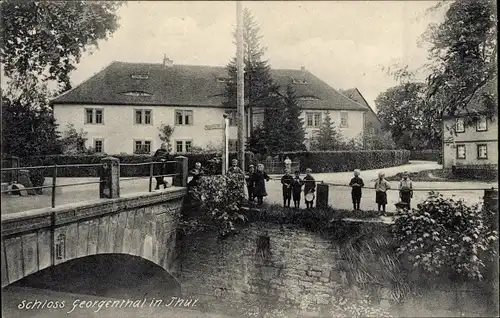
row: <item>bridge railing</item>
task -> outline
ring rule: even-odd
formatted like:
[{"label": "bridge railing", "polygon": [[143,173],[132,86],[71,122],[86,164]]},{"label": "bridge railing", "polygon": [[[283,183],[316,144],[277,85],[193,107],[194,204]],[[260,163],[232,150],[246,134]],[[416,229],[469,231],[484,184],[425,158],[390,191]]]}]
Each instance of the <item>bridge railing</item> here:
[{"label": "bridge railing", "polygon": [[[78,164],[39,166],[2,168],[0,173],[14,173],[19,174],[19,177],[8,184],[6,188],[1,190],[1,194],[18,194],[22,191],[32,194],[38,190],[47,189],[52,189],[51,198],[51,206],[53,209],[56,205],[56,189],[66,187],[72,187],[93,184],[99,184],[99,192],[100,198],[115,198],[119,197],[120,164],[118,158],[108,157],[102,159],[100,164]],[[188,167],[187,157],[178,156],[175,161],[151,162],[125,164],[121,165],[141,165],[145,166],[149,165],[149,175],[136,177],[122,178],[123,181],[149,178],[149,192],[152,192],[152,186],[153,178],[168,177],[172,177],[174,186],[186,187],[187,183]],[[95,167],[99,169],[100,180],[96,181],[81,182],[58,184],[58,177],[57,173],[59,169],[69,167]],[[33,184],[29,174],[29,170],[52,169],[52,184],[48,185],[43,185],[43,180],[38,186],[25,186],[23,185]],[[176,173],[162,173],[166,164],[175,164],[173,169]],[[160,174],[155,174],[154,165],[161,164],[162,168]],[[36,184],[40,183],[39,180]]]},{"label": "bridge railing", "polygon": [[[149,175],[145,176],[127,177],[120,177],[120,181],[130,181],[149,178],[149,189],[148,187],[149,192],[153,192],[153,178],[157,178],[162,179],[166,177],[171,177],[173,178],[179,174],[177,173],[164,173],[173,170],[175,171],[175,167],[179,161],[160,161],[158,162],[131,163],[120,164],[120,166],[149,166]],[[170,169],[168,168],[174,166],[174,169]]]}]

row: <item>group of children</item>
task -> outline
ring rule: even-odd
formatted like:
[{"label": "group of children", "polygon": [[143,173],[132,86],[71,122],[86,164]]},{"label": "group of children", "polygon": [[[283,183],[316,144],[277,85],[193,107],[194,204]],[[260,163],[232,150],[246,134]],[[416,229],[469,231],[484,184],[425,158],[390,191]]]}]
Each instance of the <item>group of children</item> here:
[{"label": "group of children", "polygon": [[295,171],[295,176],[292,176],[288,167],[285,171],[285,175],[281,179],[283,195],[283,203],[284,207],[290,207],[291,200],[293,196],[294,208],[299,208],[301,199],[302,187],[304,187],[305,200],[306,208],[313,208],[314,195],[316,188],[316,183],[315,179],[311,175],[312,170],[308,168],[306,171],[306,175],[303,180],[300,177],[300,171]]},{"label": "group of children", "polygon": [[[378,211],[386,212],[387,198],[387,190],[391,189],[390,183],[385,178],[385,174],[380,171],[374,186],[376,193],[376,202],[378,207]],[[362,193],[362,189],[364,185],[363,179],[359,177],[360,173],[360,170],[355,170],[354,175],[349,184],[352,188],[351,193],[352,201],[354,210],[360,210],[360,204]],[[404,205],[409,209],[411,208],[411,199],[413,196],[413,191],[412,182],[409,178],[408,172],[404,172],[403,177],[399,185],[399,194],[401,202]]]},{"label": "group of children", "polygon": [[[296,171],[294,176],[292,176],[289,168],[285,169],[285,174],[281,179],[283,194],[283,203],[285,207],[290,207],[291,201],[293,199],[295,208],[299,208],[300,204],[302,189],[305,195],[305,203],[307,208],[312,208],[314,199],[314,195],[316,187],[315,181],[311,174],[312,170],[307,168],[306,175],[302,180],[300,177],[300,172]],[[257,198],[257,205],[263,205],[263,197],[267,196],[265,183],[271,179],[264,170],[264,164],[258,164],[256,171],[254,165],[250,165],[248,175],[246,176],[247,188],[249,196],[249,201],[254,202]]]},{"label": "group of children", "polygon": [[[302,192],[303,190],[305,200],[306,208],[312,208],[315,196],[316,182],[313,176],[310,168],[306,168],[306,175],[302,180],[300,177],[300,172],[296,170],[294,176],[291,175],[290,168],[287,167],[284,174],[281,179],[284,206],[289,208],[293,197],[294,208],[299,208]],[[236,174],[244,176],[248,192],[250,202],[254,202],[257,198],[257,205],[263,205],[263,197],[267,196],[266,187],[266,182],[271,179],[264,170],[264,164],[258,164],[256,170],[254,165],[250,165],[248,174],[245,176],[244,172],[238,167],[238,161],[233,158],[231,167],[228,170],[228,174]],[[374,187],[376,194],[376,202],[378,207],[378,211],[386,212],[387,198],[387,191],[391,188],[390,184],[385,178],[385,173],[379,172],[377,180],[375,182]],[[354,172],[354,176],[350,181],[349,186],[352,188],[351,193],[352,202],[354,210],[360,210],[360,206],[362,194],[362,189],[365,185],[360,175],[360,171],[357,168]],[[411,207],[411,200],[413,196],[413,188],[408,172],[404,172],[402,179],[399,184],[399,193],[401,204],[409,208]],[[191,171],[192,179],[188,185],[191,186],[197,186],[200,178],[203,174],[201,167],[201,163],[197,162],[194,169]]]}]

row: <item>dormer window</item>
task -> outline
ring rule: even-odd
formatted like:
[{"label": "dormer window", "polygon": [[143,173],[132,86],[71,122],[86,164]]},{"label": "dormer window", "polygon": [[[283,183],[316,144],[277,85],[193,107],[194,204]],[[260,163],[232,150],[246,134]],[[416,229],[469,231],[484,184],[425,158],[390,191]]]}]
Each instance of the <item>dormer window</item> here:
[{"label": "dormer window", "polygon": [[138,79],[143,80],[148,79],[149,75],[147,74],[132,74],[131,77],[133,79]]},{"label": "dormer window", "polygon": [[151,94],[146,92],[138,91],[131,91],[127,92],[121,93],[123,95],[137,97],[148,97],[153,95]]},{"label": "dormer window", "polygon": [[320,98],[313,96],[300,96],[302,97],[297,97],[297,100],[304,101],[313,101],[320,100]]},{"label": "dormer window", "polygon": [[304,79],[296,79],[293,77],[291,77],[292,83],[295,84],[299,84],[304,85],[309,83]]}]

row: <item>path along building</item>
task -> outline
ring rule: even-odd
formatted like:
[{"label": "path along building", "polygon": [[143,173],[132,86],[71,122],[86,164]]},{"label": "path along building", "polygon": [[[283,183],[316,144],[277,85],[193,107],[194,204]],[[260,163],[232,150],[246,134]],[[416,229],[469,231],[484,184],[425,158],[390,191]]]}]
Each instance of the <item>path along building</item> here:
[{"label": "path along building", "polygon": [[[79,85],[57,97],[51,101],[55,118],[62,132],[70,123],[78,131],[82,130],[87,133],[87,146],[94,148],[96,152],[111,154],[128,153],[150,153],[161,145],[158,128],[162,125],[170,125],[174,130],[171,139],[172,151],[176,153],[187,152],[194,146],[207,149],[221,147],[222,139],[223,113],[229,114],[230,122],[230,147],[235,149],[237,136],[236,117],[236,105],[232,108],[224,108],[223,104],[224,98],[223,94],[228,76],[226,67],[183,65],[174,65],[170,59],[165,58],[163,63],[152,64],[138,63],[114,62]],[[306,132],[306,146],[309,147],[311,137],[318,130],[327,110],[339,131],[347,140],[363,136],[365,117],[370,108],[343,95],[303,68],[299,70],[278,69],[272,71],[273,78],[284,91],[289,83],[295,87]],[[247,123],[251,123],[254,127],[263,121],[263,110],[254,108],[252,112],[252,121],[246,113]],[[247,125],[246,137],[250,133]]]}]

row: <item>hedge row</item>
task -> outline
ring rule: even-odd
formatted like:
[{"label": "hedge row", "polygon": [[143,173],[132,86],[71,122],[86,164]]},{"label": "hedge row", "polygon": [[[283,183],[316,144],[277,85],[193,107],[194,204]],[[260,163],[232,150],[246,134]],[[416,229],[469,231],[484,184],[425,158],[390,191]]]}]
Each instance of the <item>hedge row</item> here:
[{"label": "hedge row", "polygon": [[[404,150],[364,150],[360,151],[326,151],[304,152],[288,152],[280,154],[278,159],[281,163],[287,156],[294,162],[300,162],[300,169],[303,173],[306,168],[310,168],[315,172],[334,172],[351,171],[355,169],[369,170],[401,165],[408,163],[410,156],[410,151]],[[59,155],[53,156],[22,158],[20,164],[22,166],[45,166],[79,164],[96,164],[96,166],[88,167],[57,167],[57,177],[98,177],[101,160],[105,156],[91,155]],[[114,155],[121,161],[120,172],[121,177],[148,176],[150,169],[149,165],[139,165],[129,166],[125,164],[152,162],[152,157],[148,155]],[[193,168],[195,163],[199,162],[212,173],[221,173],[220,153],[188,153],[180,155],[187,156],[189,169]],[[246,153],[246,165],[258,163],[256,157],[251,153]],[[175,173],[175,163],[167,163],[165,174]],[[52,177],[53,168],[40,169],[45,177]],[[172,161],[180,154],[167,156],[167,160]],[[230,161],[238,155],[234,152],[229,155]]]},{"label": "hedge row", "polygon": [[325,151],[303,152],[287,152],[280,154],[280,158],[284,158],[288,156],[292,161],[299,161],[302,172],[307,168],[311,168],[315,172],[338,172],[351,171],[355,169],[367,170],[384,168],[394,166],[402,165],[408,163],[410,156],[410,151],[406,150],[362,150],[358,151]]},{"label": "hedge row", "polygon": [[[108,155],[52,155],[54,156],[33,157],[20,159],[20,166],[24,167],[37,166],[69,165],[86,164],[96,164],[96,166],[86,167],[57,167],[57,177],[98,177],[99,175],[101,160]],[[153,161],[153,157],[149,155],[111,155],[120,160],[120,177],[150,176],[150,165],[135,165],[127,166],[126,164],[144,163]],[[177,156],[181,155],[188,157],[188,165],[189,169],[193,169],[196,162],[201,162],[203,166],[209,169],[211,173],[221,173],[222,166],[210,160],[218,157],[220,160],[220,154],[214,153],[188,153],[184,154],[167,155],[167,161],[174,161]],[[165,166],[164,174],[171,174],[175,173],[175,163],[167,163]],[[54,168],[35,169],[47,177],[52,177]],[[253,153],[246,153],[247,162],[253,161]],[[230,160],[237,157],[237,153],[229,153]],[[36,174],[35,170],[30,170],[31,175]],[[154,166],[155,173],[156,175],[158,166]]]},{"label": "hedge row", "polygon": [[410,156],[410,160],[434,161],[440,163],[441,163],[442,157],[441,150],[412,150]]}]

